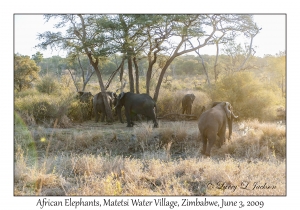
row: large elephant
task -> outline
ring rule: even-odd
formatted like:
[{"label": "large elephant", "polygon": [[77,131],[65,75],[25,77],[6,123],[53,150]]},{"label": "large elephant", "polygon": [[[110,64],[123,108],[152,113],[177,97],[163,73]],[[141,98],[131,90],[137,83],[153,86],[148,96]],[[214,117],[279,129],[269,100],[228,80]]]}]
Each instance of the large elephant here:
[{"label": "large elephant", "polygon": [[77,98],[78,98],[80,102],[80,106],[82,115],[82,119],[85,120],[90,120],[92,116],[93,102],[92,104],[93,96],[91,92],[78,91],[78,93]]},{"label": "large elephant", "polygon": [[[198,121],[198,126],[200,133],[200,138],[203,142],[203,148],[201,152],[206,155],[210,157],[210,151],[216,140],[218,135],[220,139],[220,146],[225,142],[226,124],[227,123],[228,123],[229,131],[229,139],[231,138],[232,130],[232,121],[238,117],[234,115],[231,104],[228,102],[215,102],[210,109],[202,113]],[[208,148],[207,145],[207,140],[208,142]]]},{"label": "large elephant", "polygon": [[195,95],[193,94],[187,94],[183,97],[182,102],[182,113],[183,115],[186,111],[186,114],[191,114],[192,106],[193,102],[195,99]]},{"label": "large elephant", "polygon": [[[103,98],[102,92],[100,92],[96,94],[93,99],[93,106],[94,110],[95,120],[97,123],[99,120],[101,114],[101,122],[105,122],[104,121],[106,117],[106,113]],[[106,92],[107,97],[109,105],[112,108],[110,109],[114,108],[112,107],[113,105],[116,106],[116,100],[117,96],[116,93],[107,91],[109,92]]]},{"label": "large elephant", "polygon": [[158,124],[156,120],[156,102],[147,94],[137,94],[129,92],[126,93],[122,92],[117,98],[117,104],[116,106],[117,112],[119,116],[120,121],[122,122],[121,115],[121,109],[124,105],[125,109],[125,114],[127,122],[127,127],[132,127],[133,125],[132,117],[139,114],[143,115],[149,119],[153,120],[154,126],[154,127],[158,127]]}]

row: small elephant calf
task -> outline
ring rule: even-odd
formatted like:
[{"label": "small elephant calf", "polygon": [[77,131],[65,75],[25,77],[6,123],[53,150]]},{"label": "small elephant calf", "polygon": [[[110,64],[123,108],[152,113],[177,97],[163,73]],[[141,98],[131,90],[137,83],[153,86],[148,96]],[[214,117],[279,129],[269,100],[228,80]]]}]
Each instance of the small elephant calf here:
[{"label": "small elephant calf", "polygon": [[190,115],[191,113],[193,101],[195,100],[195,95],[193,94],[187,94],[183,97],[182,102],[182,114],[184,114],[185,112],[187,112],[185,113]]}]

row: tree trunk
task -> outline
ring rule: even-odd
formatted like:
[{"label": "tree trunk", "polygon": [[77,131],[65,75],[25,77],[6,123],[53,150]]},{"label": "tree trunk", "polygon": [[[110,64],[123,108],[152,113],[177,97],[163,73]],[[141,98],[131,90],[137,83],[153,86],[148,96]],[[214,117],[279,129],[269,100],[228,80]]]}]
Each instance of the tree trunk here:
[{"label": "tree trunk", "polygon": [[214,65],[214,69],[215,79],[215,84],[217,82],[218,76],[217,71],[217,67],[219,52],[219,43],[217,40],[216,45],[217,50],[216,53],[216,57]]},{"label": "tree trunk", "polygon": [[149,94],[150,94],[150,86],[152,71],[152,65],[150,66],[149,64],[146,76],[146,93]]},{"label": "tree trunk", "polygon": [[104,86],[101,74],[97,66],[95,69],[96,74],[98,78],[99,83],[103,98],[104,106],[105,106],[105,110],[107,117],[107,122],[111,122],[113,121],[113,117],[110,105],[109,105],[107,97],[106,90]]},{"label": "tree trunk", "polygon": [[158,97],[161,84],[163,80],[164,75],[168,67],[175,58],[177,56],[172,56],[166,63],[162,70],[158,80],[154,95],[153,100],[156,101],[157,101]]},{"label": "tree trunk", "polygon": [[237,70],[238,71],[239,71],[243,68],[245,64],[248,60],[251,54],[252,50],[252,46],[254,37],[256,36],[258,32],[256,34],[252,35],[250,35],[251,37],[249,48],[249,52],[248,52],[247,56],[243,62]]},{"label": "tree trunk", "polygon": [[106,91],[103,81],[100,71],[98,67],[98,59],[94,62],[90,53],[87,53],[89,58],[89,60],[95,71],[98,78],[99,86],[100,84],[100,89],[102,93],[104,105],[105,106],[105,110],[107,117],[107,122],[111,122],[113,121],[113,117],[112,113],[111,108],[108,102]]},{"label": "tree trunk", "polygon": [[135,73],[136,81],[135,86],[136,84],[136,93],[140,94],[139,93],[139,71],[137,61],[135,56],[133,59],[133,60],[135,68]]},{"label": "tree trunk", "polygon": [[128,74],[129,78],[130,92],[134,93],[134,81],[133,74],[132,61],[132,57],[130,56],[128,56]]},{"label": "tree trunk", "polygon": [[207,83],[208,83],[210,87],[211,83],[210,85],[210,80],[208,74],[208,73],[205,66],[204,61],[201,55],[198,50],[194,51],[196,52],[201,60],[202,66],[203,66],[203,70],[205,74],[207,79]]},{"label": "tree trunk", "polygon": [[150,50],[147,56],[148,58],[148,68],[146,76],[146,93],[150,95],[150,85],[152,74],[153,65],[156,63],[157,59],[157,53],[162,49],[158,46],[156,50],[153,53],[153,61],[151,57],[152,57],[151,54],[153,50]]},{"label": "tree trunk", "polygon": [[110,77],[107,82],[105,86],[106,91],[107,90],[112,81],[114,77],[121,68],[120,79],[120,81],[122,81],[123,71],[124,62],[125,58],[123,58],[121,63],[117,69],[110,75]]}]

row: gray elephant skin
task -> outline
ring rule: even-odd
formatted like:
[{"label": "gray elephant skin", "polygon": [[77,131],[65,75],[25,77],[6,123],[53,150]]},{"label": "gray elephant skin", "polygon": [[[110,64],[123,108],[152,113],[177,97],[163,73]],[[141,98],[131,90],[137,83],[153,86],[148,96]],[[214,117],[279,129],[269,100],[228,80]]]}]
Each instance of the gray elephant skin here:
[{"label": "gray elephant skin", "polygon": [[156,102],[147,94],[137,94],[129,92],[126,93],[122,92],[117,98],[117,104],[116,106],[117,112],[119,116],[120,121],[122,122],[121,113],[121,109],[124,105],[125,109],[125,114],[127,122],[127,127],[131,127],[134,125],[132,117],[138,115],[138,114],[143,115],[154,122],[154,127],[158,127],[158,124],[156,120]]},{"label": "gray elephant skin", "polygon": [[[233,114],[231,103],[227,102],[214,102],[211,108],[202,113],[198,121],[198,126],[200,134],[200,139],[203,143],[203,147],[201,153],[205,155],[210,156],[210,153],[211,149],[215,142],[217,138],[218,135],[220,139],[220,143],[219,145],[221,148],[221,145],[225,142],[226,124],[227,123],[228,123],[229,131],[229,139],[231,138],[232,130],[232,121],[238,117]],[[208,145],[207,147],[207,143],[208,141]]]},{"label": "gray elephant skin", "polygon": [[78,92],[77,98],[78,98],[80,102],[80,106],[82,115],[82,119],[85,121],[86,120],[90,120],[92,116],[93,102],[92,104],[93,96],[91,92],[78,91],[77,94]]},{"label": "gray elephant skin", "polygon": [[193,94],[187,94],[183,97],[182,102],[182,114],[186,113],[187,114],[191,114],[192,106],[193,102],[195,99],[195,95]]},{"label": "gray elephant skin", "polygon": [[[101,122],[105,122],[104,121],[106,117],[106,113],[103,98],[102,92],[100,92],[96,94],[93,99],[93,106],[95,118],[95,122],[98,122],[101,114]],[[113,105],[116,106],[116,100],[117,96],[116,93],[108,91],[109,92],[106,92],[107,97],[108,101],[108,103],[111,109],[113,108]]]}]

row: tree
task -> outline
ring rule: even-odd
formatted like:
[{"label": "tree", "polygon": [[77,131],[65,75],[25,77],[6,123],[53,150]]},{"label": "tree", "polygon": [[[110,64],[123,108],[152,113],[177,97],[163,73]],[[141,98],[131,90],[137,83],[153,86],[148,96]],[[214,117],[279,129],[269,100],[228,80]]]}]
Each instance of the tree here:
[{"label": "tree", "polygon": [[43,54],[39,52],[35,53],[37,54],[32,55],[32,60],[34,60],[35,61],[37,65],[41,65],[40,64],[43,59]]},{"label": "tree", "polygon": [[263,58],[267,61],[267,69],[266,69],[269,74],[269,76],[273,82],[277,83],[280,88],[281,88],[282,96],[283,97],[287,96],[286,95],[285,93],[286,79],[286,56],[285,52],[280,52],[274,56],[267,55]]},{"label": "tree", "polygon": [[23,90],[31,87],[34,80],[38,79],[38,74],[40,70],[40,69],[36,64],[34,60],[31,60],[29,56],[24,56],[19,54],[15,54],[14,57],[14,88],[19,92]]},{"label": "tree", "polygon": [[[144,29],[148,24],[144,24],[151,20],[152,15],[140,15],[121,14],[117,15],[108,15],[106,19],[107,20],[104,26],[108,32],[111,36],[112,47],[122,53],[124,60],[127,60],[129,85],[130,87],[130,92],[135,92],[139,93],[139,74],[138,61],[143,57],[142,52],[146,45],[146,41]],[[135,80],[134,82],[133,65],[135,69]],[[119,76],[122,78],[123,74]],[[123,73],[121,70],[121,74]]]},{"label": "tree", "polygon": [[67,66],[66,59],[63,58],[59,56],[54,56],[47,58],[43,58],[39,65],[41,68],[41,74],[51,74],[59,76],[61,75],[62,70],[66,68]]},{"label": "tree", "polygon": [[[82,81],[83,85],[82,86],[81,91],[85,91],[85,88],[90,79],[95,71],[93,69],[90,64],[88,59],[86,56],[82,56],[82,58],[80,58],[80,55],[71,54],[67,57],[69,65],[68,67],[70,67],[75,70],[76,73],[78,74],[79,71],[80,78]],[[72,78],[74,84],[77,90],[78,93],[79,89],[79,88],[77,84],[76,77],[77,75],[73,75],[73,74],[70,68],[68,68],[68,70]]]},{"label": "tree", "polygon": [[[225,45],[224,52],[228,55],[230,59],[230,63],[229,72],[235,72],[250,68],[245,65],[250,57],[254,55],[255,51],[253,47],[253,41],[255,37],[259,32],[261,30],[253,20],[253,15],[229,15],[225,17],[225,25],[220,30],[223,34],[222,39],[217,41],[222,41]],[[244,37],[250,39],[249,44],[245,44],[244,49],[239,43],[238,46],[235,42],[235,38],[240,34],[243,34]]]},{"label": "tree", "polygon": [[[165,73],[167,69],[172,62],[175,58],[184,54],[194,51],[203,47],[207,45],[216,31],[216,27],[218,15],[179,15],[174,17],[174,21],[168,26],[172,32],[172,38],[176,37],[180,40],[174,45],[173,42],[169,42],[169,47],[166,51],[169,53],[169,57],[161,71],[156,87],[153,99],[157,101],[161,84]],[[202,44],[199,44],[195,47],[190,44],[192,38],[196,38],[198,40],[202,39]],[[203,29],[203,25],[211,27],[211,31],[207,32]]]},{"label": "tree", "polygon": [[58,18],[61,20],[54,26],[57,28],[67,27],[65,35],[60,32],[55,33],[48,31],[38,35],[39,40],[44,40],[37,46],[44,49],[50,46],[52,48],[58,47],[66,50],[70,53],[79,54],[85,54],[88,58],[90,63],[94,69],[97,76],[101,92],[103,93],[104,103],[108,121],[112,121],[112,113],[105,93],[106,89],[104,85],[101,73],[99,68],[99,64],[104,60],[106,56],[113,53],[112,49],[109,46],[109,41],[107,37],[106,31],[103,29],[102,24],[106,17],[101,15],[84,15],[78,14],[76,15],[70,14],[66,15],[45,15],[46,22],[51,18]]}]

